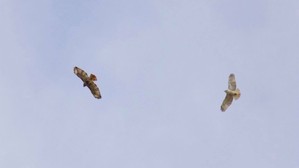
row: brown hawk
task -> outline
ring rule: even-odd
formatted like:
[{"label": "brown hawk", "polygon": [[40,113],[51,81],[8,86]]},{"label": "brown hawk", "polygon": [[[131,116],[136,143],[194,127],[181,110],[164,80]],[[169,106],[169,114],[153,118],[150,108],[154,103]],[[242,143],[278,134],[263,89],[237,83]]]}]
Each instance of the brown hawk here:
[{"label": "brown hawk", "polygon": [[232,103],[233,99],[237,100],[240,96],[241,95],[240,90],[236,87],[236,83],[235,76],[234,74],[230,74],[228,84],[228,88],[229,89],[225,90],[226,96],[221,106],[221,111],[224,112],[225,112],[225,111]]},{"label": "brown hawk", "polygon": [[99,89],[95,83],[93,82],[97,80],[96,76],[94,74],[90,74],[90,76],[88,76],[88,74],[83,70],[77,67],[74,67],[74,72],[83,82],[83,87],[87,86],[90,90],[92,94],[93,94],[95,98],[99,99],[101,98],[101,94]]}]

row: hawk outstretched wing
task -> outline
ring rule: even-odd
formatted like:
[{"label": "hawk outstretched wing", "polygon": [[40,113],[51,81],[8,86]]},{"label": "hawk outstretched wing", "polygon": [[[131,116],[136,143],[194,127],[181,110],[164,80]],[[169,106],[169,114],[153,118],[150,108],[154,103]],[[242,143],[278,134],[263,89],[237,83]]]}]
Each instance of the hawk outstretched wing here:
[{"label": "hawk outstretched wing", "polygon": [[236,84],[235,75],[234,74],[230,74],[228,84],[228,89],[231,90],[236,90]]},{"label": "hawk outstretched wing", "polygon": [[96,76],[92,74],[91,73],[89,77],[88,74],[83,70],[77,67],[74,67],[74,73],[83,81],[83,85],[84,87],[87,86],[90,90],[92,94],[93,94],[95,98],[99,99],[101,98],[101,94],[99,89],[95,83],[93,82],[97,80]]},{"label": "hawk outstretched wing", "polygon": [[224,98],[222,105],[221,106],[221,111],[224,112],[225,112],[227,108],[231,105],[233,100],[233,96],[229,94],[226,94],[225,100]]}]

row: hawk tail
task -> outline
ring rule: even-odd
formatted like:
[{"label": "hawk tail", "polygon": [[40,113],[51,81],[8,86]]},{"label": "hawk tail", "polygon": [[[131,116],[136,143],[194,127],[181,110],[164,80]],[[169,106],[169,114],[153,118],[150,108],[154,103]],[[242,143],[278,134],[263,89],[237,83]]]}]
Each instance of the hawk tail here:
[{"label": "hawk tail", "polygon": [[240,98],[241,94],[239,89],[237,87],[236,92],[238,93],[232,97],[234,97],[234,100],[238,100]]},{"label": "hawk tail", "polygon": [[97,81],[97,77],[93,74],[90,74],[90,78],[89,76],[90,80],[95,81]]}]

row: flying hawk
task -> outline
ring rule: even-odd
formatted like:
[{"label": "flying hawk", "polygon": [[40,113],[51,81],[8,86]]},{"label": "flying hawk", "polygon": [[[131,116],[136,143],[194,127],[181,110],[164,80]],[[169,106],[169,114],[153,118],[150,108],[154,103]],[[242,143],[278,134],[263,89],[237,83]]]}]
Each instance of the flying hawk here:
[{"label": "flying hawk", "polygon": [[90,90],[92,94],[93,94],[95,98],[99,99],[101,98],[101,94],[99,89],[95,83],[93,82],[97,80],[96,76],[94,74],[90,74],[90,76],[88,76],[88,74],[83,70],[77,67],[74,67],[74,72],[83,82],[83,87],[87,86]]},{"label": "flying hawk", "polygon": [[226,96],[221,106],[221,111],[224,112],[225,112],[225,111],[232,103],[233,99],[237,100],[240,96],[241,95],[240,90],[236,87],[236,83],[235,76],[234,74],[230,74],[228,84],[228,90],[225,90]]}]

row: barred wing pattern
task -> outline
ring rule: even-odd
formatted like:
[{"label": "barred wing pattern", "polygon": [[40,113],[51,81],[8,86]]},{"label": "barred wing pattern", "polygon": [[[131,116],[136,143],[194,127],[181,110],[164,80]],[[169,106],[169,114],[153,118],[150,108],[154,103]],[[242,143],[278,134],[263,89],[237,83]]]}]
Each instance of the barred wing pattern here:
[{"label": "barred wing pattern", "polygon": [[101,94],[99,89],[95,83],[93,82],[97,80],[97,79],[95,75],[91,74],[89,78],[88,74],[85,71],[77,67],[74,67],[74,73],[83,81],[83,85],[84,87],[87,86],[90,90],[92,94],[93,94],[95,98],[99,99],[101,98]]},{"label": "barred wing pattern", "polygon": [[225,100],[224,98],[222,105],[221,106],[221,111],[224,112],[225,112],[227,108],[231,105],[233,100],[233,96],[229,94],[226,94]]},{"label": "barred wing pattern", "polygon": [[235,75],[234,74],[230,74],[229,78],[228,87],[229,90],[236,90],[236,84]]}]

